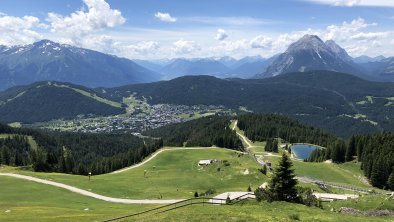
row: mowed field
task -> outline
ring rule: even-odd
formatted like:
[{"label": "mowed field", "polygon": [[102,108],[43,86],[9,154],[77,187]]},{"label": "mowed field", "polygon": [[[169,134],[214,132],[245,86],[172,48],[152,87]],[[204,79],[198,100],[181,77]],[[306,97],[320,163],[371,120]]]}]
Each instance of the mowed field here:
[{"label": "mowed field", "polygon": [[[68,191],[50,186],[12,178],[2,177],[0,180],[0,185],[2,189],[0,193],[0,221],[14,222],[27,221],[33,221],[45,222],[54,221],[58,222],[91,221],[99,221],[138,212],[156,207],[156,205],[137,205],[115,204],[97,200],[72,193]],[[367,217],[361,216],[343,215],[336,212],[330,212],[330,207],[326,206],[322,209],[314,208],[309,208],[302,205],[283,202],[268,203],[264,202],[260,203],[253,200],[247,202],[234,205],[219,206],[207,205],[194,205],[160,214],[150,214],[122,220],[120,221],[237,221],[272,221],[285,222],[296,221],[292,218],[299,218],[299,221],[344,222],[361,221],[382,222],[393,221],[393,217]],[[363,201],[368,203],[368,209],[377,204],[379,200],[367,199]],[[334,203],[337,205],[344,204],[354,207],[355,203],[351,201]]]},{"label": "mowed field", "polygon": [[[214,190],[218,193],[230,191],[246,191],[250,184],[254,190],[269,178],[257,170],[261,167],[248,155],[244,155],[227,149],[213,148],[191,149],[175,149],[167,150],[159,154],[153,159],[139,167],[135,168],[116,174],[108,174],[93,176],[90,182],[87,176],[83,176],[55,173],[40,173],[16,169],[7,167],[0,170],[0,172],[13,172],[63,183],[96,193],[112,197],[135,199],[180,199],[193,197],[196,191],[202,193],[210,189]],[[215,159],[219,161],[206,167],[198,166],[198,160]],[[226,160],[228,164],[222,162]]]},{"label": "mowed field", "polygon": [[[37,173],[9,167],[1,167],[0,172],[11,172],[34,176],[71,185],[108,196],[135,199],[162,199],[191,198],[196,190],[200,193],[210,189],[215,189],[217,193],[229,191],[245,191],[250,183],[254,189],[269,178],[258,172],[259,166],[247,155],[241,155],[231,150],[215,148],[197,149],[175,149],[161,153],[142,166],[116,174],[109,174],[94,176],[90,182],[86,176],[81,176],[51,173]],[[1,176],[0,181],[0,221],[100,221],[153,208],[160,205],[120,204],[110,203],[81,195],[62,189],[38,183]],[[358,208],[358,203],[362,203],[360,209],[374,209],[379,206],[384,199],[380,197],[371,198],[367,196],[355,201],[349,201],[325,204],[324,209],[311,208],[301,205],[282,202],[271,203],[251,201],[230,206],[195,205],[160,214],[142,216],[123,220],[124,221],[265,221],[294,221],[295,217],[302,221],[393,221],[393,217],[371,217],[344,215],[335,212],[330,212],[331,207],[337,209],[343,204],[350,207]],[[197,162],[202,159],[208,159],[227,160],[229,164],[217,163],[207,167],[198,167]],[[333,168],[323,168],[321,174],[325,174]],[[344,171],[348,170],[357,169],[353,166],[346,166]],[[385,207],[392,209],[394,206],[386,203]],[[325,165],[321,163],[312,167],[317,168]],[[296,169],[300,165],[295,163]]]}]

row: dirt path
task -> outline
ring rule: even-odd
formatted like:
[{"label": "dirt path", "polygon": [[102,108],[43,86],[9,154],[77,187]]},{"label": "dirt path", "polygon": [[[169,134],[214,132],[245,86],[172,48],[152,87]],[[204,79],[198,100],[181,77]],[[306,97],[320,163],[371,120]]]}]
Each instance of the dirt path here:
[{"label": "dirt path", "polygon": [[166,204],[175,203],[183,200],[184,199],[170,200],[136,200],[130,199],[114,198],[101,195],[94,193],[68,185],[56,182],[41,179],[34,177],[17,174],[11,173],[0,173],[0,176],[6,176],[21,179],[35,182],[53,186],[71,191],[72,192],[97,199],[109,202],[117,203],[130,204]]},{"label": "dirt path", "polygon": [[232,129],[234,131],[237,126],[238,120],[235,120],[234,123],[234,125]]},{"label": "dirt path", "polygon": [[[169,204],[179,202],[185,199],[165,200],[140,200],[130,199],[114,198],[105,196],[98,194],[65,184],[47,180],[41,179],[35,177],[18,174],[12,173],[0,173],[0,176],[6,176],[26,180],[43,184],[49,185],[68,190],[75,193],[101,200],[109,202],[117,203],[130,204]],[[154,158],[159,154],[165,151],[178,150],[195,150],[212,149],[216,149],[213,147],[197,147],[195,148],[164,148],[159,150],[146,159],[142,162],[138,164],[116,171],[112,172],[112,174],[123,172],[134,168],[139,167],[150,161]],[[230,150],[232,151],[242,153],[242,152],[234,150]],[[215,148],[218,149],[227,149],[225,148]]]}]

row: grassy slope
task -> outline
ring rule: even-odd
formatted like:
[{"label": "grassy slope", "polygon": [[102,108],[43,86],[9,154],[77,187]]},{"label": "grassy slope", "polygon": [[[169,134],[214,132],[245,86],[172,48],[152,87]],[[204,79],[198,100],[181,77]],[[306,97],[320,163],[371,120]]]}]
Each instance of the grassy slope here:
[{"label": "grassy slope", "polygon": [[[49,221],[100,221],[107,218],[117,217],[116,216],[140,211],[154,207],[151,205],[133,205],[115,204],[97,200],[72,193],[68,191],[50,186],[23,180],[5,177],[1,177],[0,182],[1,191],[0,194],[0,221],[14,222],[25,221],[38,221],[42,222]],[[88,212],[83,209],[89,208]],[[12,212],[6,213],[7,210]]]},{"label": "grassy slope", "polygon": [[[210,189],[215,189],[218,193],[228,191],[245,191],[250,183],[254,189],[268,179],[258,171],[259,166],[247,154],[238,158],[238,154],[233,151],[217,148],[206,150],[187,150],[165,151],[152,160],[140,167],[136,168],[117,174],[109,174],[94,176],[91,182],[86,176],[71,175],[56,173],[40,173],[16,170],[17,173],[31,175],[46,179],[50,179],[77,187],[108,196],[135,199],[154,199],[159,198],[161,194],[163,199],[184,198],[192,198],[195,191],[200,193]],[[204,159],[229,160],[230,166],[217,163],[204,168],[197,166],[197,161]],[[0,172],[15,171],[13,168],[3,168]],[[244,176],[243,172],[248,168],[249,174]],[[222,168],[220,172],[216,171],[218,167]],[[144,178],[144,170],[148,171]]]},{"label": "grassy slope", "polygon": [[[27,136],[28,142],[32,149],[35,149],[33,150],[37,149],[38,145],[32,136]],[[16,135],[14,134],[0,134],[0,139],[4,139],[8,137],[12,137]]]},{"label": "grassy slope", "polygon": [[59,87],[68,88],[73,90],[83,95],[91,98],[94,99],[99,102],[112,106],[117,108],[121,108],[121,104],[117,102],[113,101],[100,97],[95,94],[93,94],[89,92],[79,89],[66,85],[62,85],[54,84],[54,86]]},{"label": "grassy slope", "polygon": [[[170,198],[191,197],[193,191],[204,191],[208,188],[215,187],[219,191],[240,191],[245,189],[250,181],[257,184],[267,179],[255,169],[255,165],[248,156],[239,157],[232,151],[221,149],[212,149],[208,150],[188,150],[166,151],[155,158],[144,166],[115,175],[109,174],[93,177],[93,181],[89,183],[86,177],[60,174],[46,174],[23,171],[9,167],[0,168],[0,172],[17,172],[77,185],[83,188],[112,196],[147,199],[158,197],[157,189],[155,184],[160,183],[160,191],[165,199]],[[37,221],[98,221],[137,212],[155,207],[151,205],[125,205],[108,203],[79,195],[58,188],[12,178],[1,177],[0,184],[1,189],[0,196],[0,221],[24,221],[28,220]],[[268,204],[251,201],[247,203],[233,206],[192,206],[161,214],[142,217],[126,221],[261,221],[291,221],[288,215],[295,214],[303,221],[392,221],[392,217],[369,218],[357,216],[343,215],[330,211],[331,207],[337,209],[341,206],[347,206],[362,209],[374,209],[382,202],[382,198],[372,197],[363,197],[363,199],[325,204],[325,209],[308,208],[304,206],[280,202]],[[199,171],[196,166],[197,160],[210,158],[225,159],[230,161],[230,167],[224,167],[225,171],[218,173],[216,165]],[[250,169],[251,175],[244,175],[240,173],[246,168]],[[393,209],[393,204],[385,202],[383,208]],[[143,177],[143,170],[148,170],[147,178]],[[349,164],[346,169],[351,170],[354,166]],[[5,210],[12,210],[6,214]],[[323,172],[331,169],[322,169]],[[90,211],[84,211],[87,207]],[[193,211],[193,217],[189,216]],[[179,191],[175,191],[178,186]]]},{"label": "grassy slope", "polygon": [[[364,183],[361,179],[363,176],[359,163],[349,162],[342,164],[316,163],[297,161],[299,160],[293,160],[295,171],[298,176],[304,176],[322,180],[329,182],[341,184],[346,184],[352,186],[372,188],[370,185]],[[253,145],[250,149],[253,153],[267,155],[268,153],[264,152],[265,142],[254,141],[256,142],[252,142]],[[268,160],[275,166],[279,160],[279,157],[275,156],[264,156],[263,160]],[[242,135],[245,133],[237,127],[235,127],[235,130]],[[232,129],[234,126],[234,120],[230,125]],[[284,150],[280,149],[279,152],[284,152]]]},{"label": "grassy slope", "polygon": [[[42,222],[51,221],[100,221],[111,218],[138,212],[156,207],[151,205],[134,205],[114,204],[85,197],[60,189],[49,186],[27,181],[22,181],[17,179],[4,177],[0,181],[0,185],[2,188],[0,195],[0,221],[16,222],[23,221],[38,221]],[[326,206],[324,210],[313,208],[309,208],[302,205],[277,202],[269,204],[264,202],[259,204],[253,200],[244,204],[239,204],[232,206],[206,206],[196,205],[157,215],[151,215],[125,220],[122,221],[291,221],[288,216],[292,214],[298,215],[301,221],[323,221],[332,222],[341,221],[345,222],[358,221],[392,221],[394,217],[382,217],[378,218],[344,215],[329,211],[331,206],[336,208],[339,203],[349,206],[354,207],[354,201],[336,202]],[[368,199],[364,199],[358,202],[369,203],[364,207],[365,203],[360,207],[369,209],[382,200]],[[88,211],[84,210],[89,207]],[[12,212],[6,213],[7,210]]]}]

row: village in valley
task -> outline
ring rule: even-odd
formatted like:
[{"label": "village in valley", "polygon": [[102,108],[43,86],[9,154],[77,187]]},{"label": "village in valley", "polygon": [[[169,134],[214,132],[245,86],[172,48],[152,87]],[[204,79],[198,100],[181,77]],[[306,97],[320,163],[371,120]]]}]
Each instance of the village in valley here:
[{"label": "village in valley", "polygon": [[209,105],[192,105],[194,106],[180,105],[164,104],[150,105],[144,102],[140,102],[138,107],[133,104],[132,110],[130,106],[126,109],[128,113],[124,114],[111,116],[95,116],[91,115],[85,116],[80,116],[77,118],[69,120],[54,120],[47,122],[37,123],[25,126],[61,131],[91,133],[108,133],[112,132],[121,133],[131,133],[138,135],[144,131],[160,127],[171,124],[183,122],[198,118],[214,115],[228,115],[232,114],[232,111],[221,106]]}]

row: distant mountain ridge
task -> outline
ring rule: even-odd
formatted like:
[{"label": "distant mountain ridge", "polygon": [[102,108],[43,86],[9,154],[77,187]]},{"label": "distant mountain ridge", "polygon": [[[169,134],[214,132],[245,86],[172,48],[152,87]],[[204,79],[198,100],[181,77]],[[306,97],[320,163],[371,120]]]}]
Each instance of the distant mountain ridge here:
[{"label": "distant mountain ridge", "polygon": [[209,75],[221,78],[249,78],[259,73],[266,68],[275,57],[269,58],[267,59],[260,56],[249,56],[239,59],[235,59],[228,56],[222,57],[194,58],[178,58],[165,61],[159,60],[138,60],[140,59],[133,60],[138,64],[146,68],[161,74],[163,79],[167,80],[183,76],[196,75]]},{"label": "distant mountain ridge", "polygon": [[255,77],[259,78],[263,78],[275,76],[285,73],[296,72],[302,72],[314,70],[325,70],[356,74],[360,73],[360,71],[353,62],[351,57],[347,54],[345,50],[338,46],[335,42],[331,40],[324,42],[317,36],[313,35],[306,35],[290,45],[286,51],[278,56],[267,68],[268,69]]},{"label": "distant mountain ridge", "polygon": [[29,84],[38,81],[49,80],[74,83],[90,87],[95,87],[102,86],[109,87],[135,83],[140,83],[156,81],[160,79],[159,75],[135,63],[131,60],[110,55],[91,50],[76,47],[69,45],[56,43],[48,40],[42,40],[29,45],[7,47],[2,45],[0,48],[0,90],[5,89],[12,86]]}]

